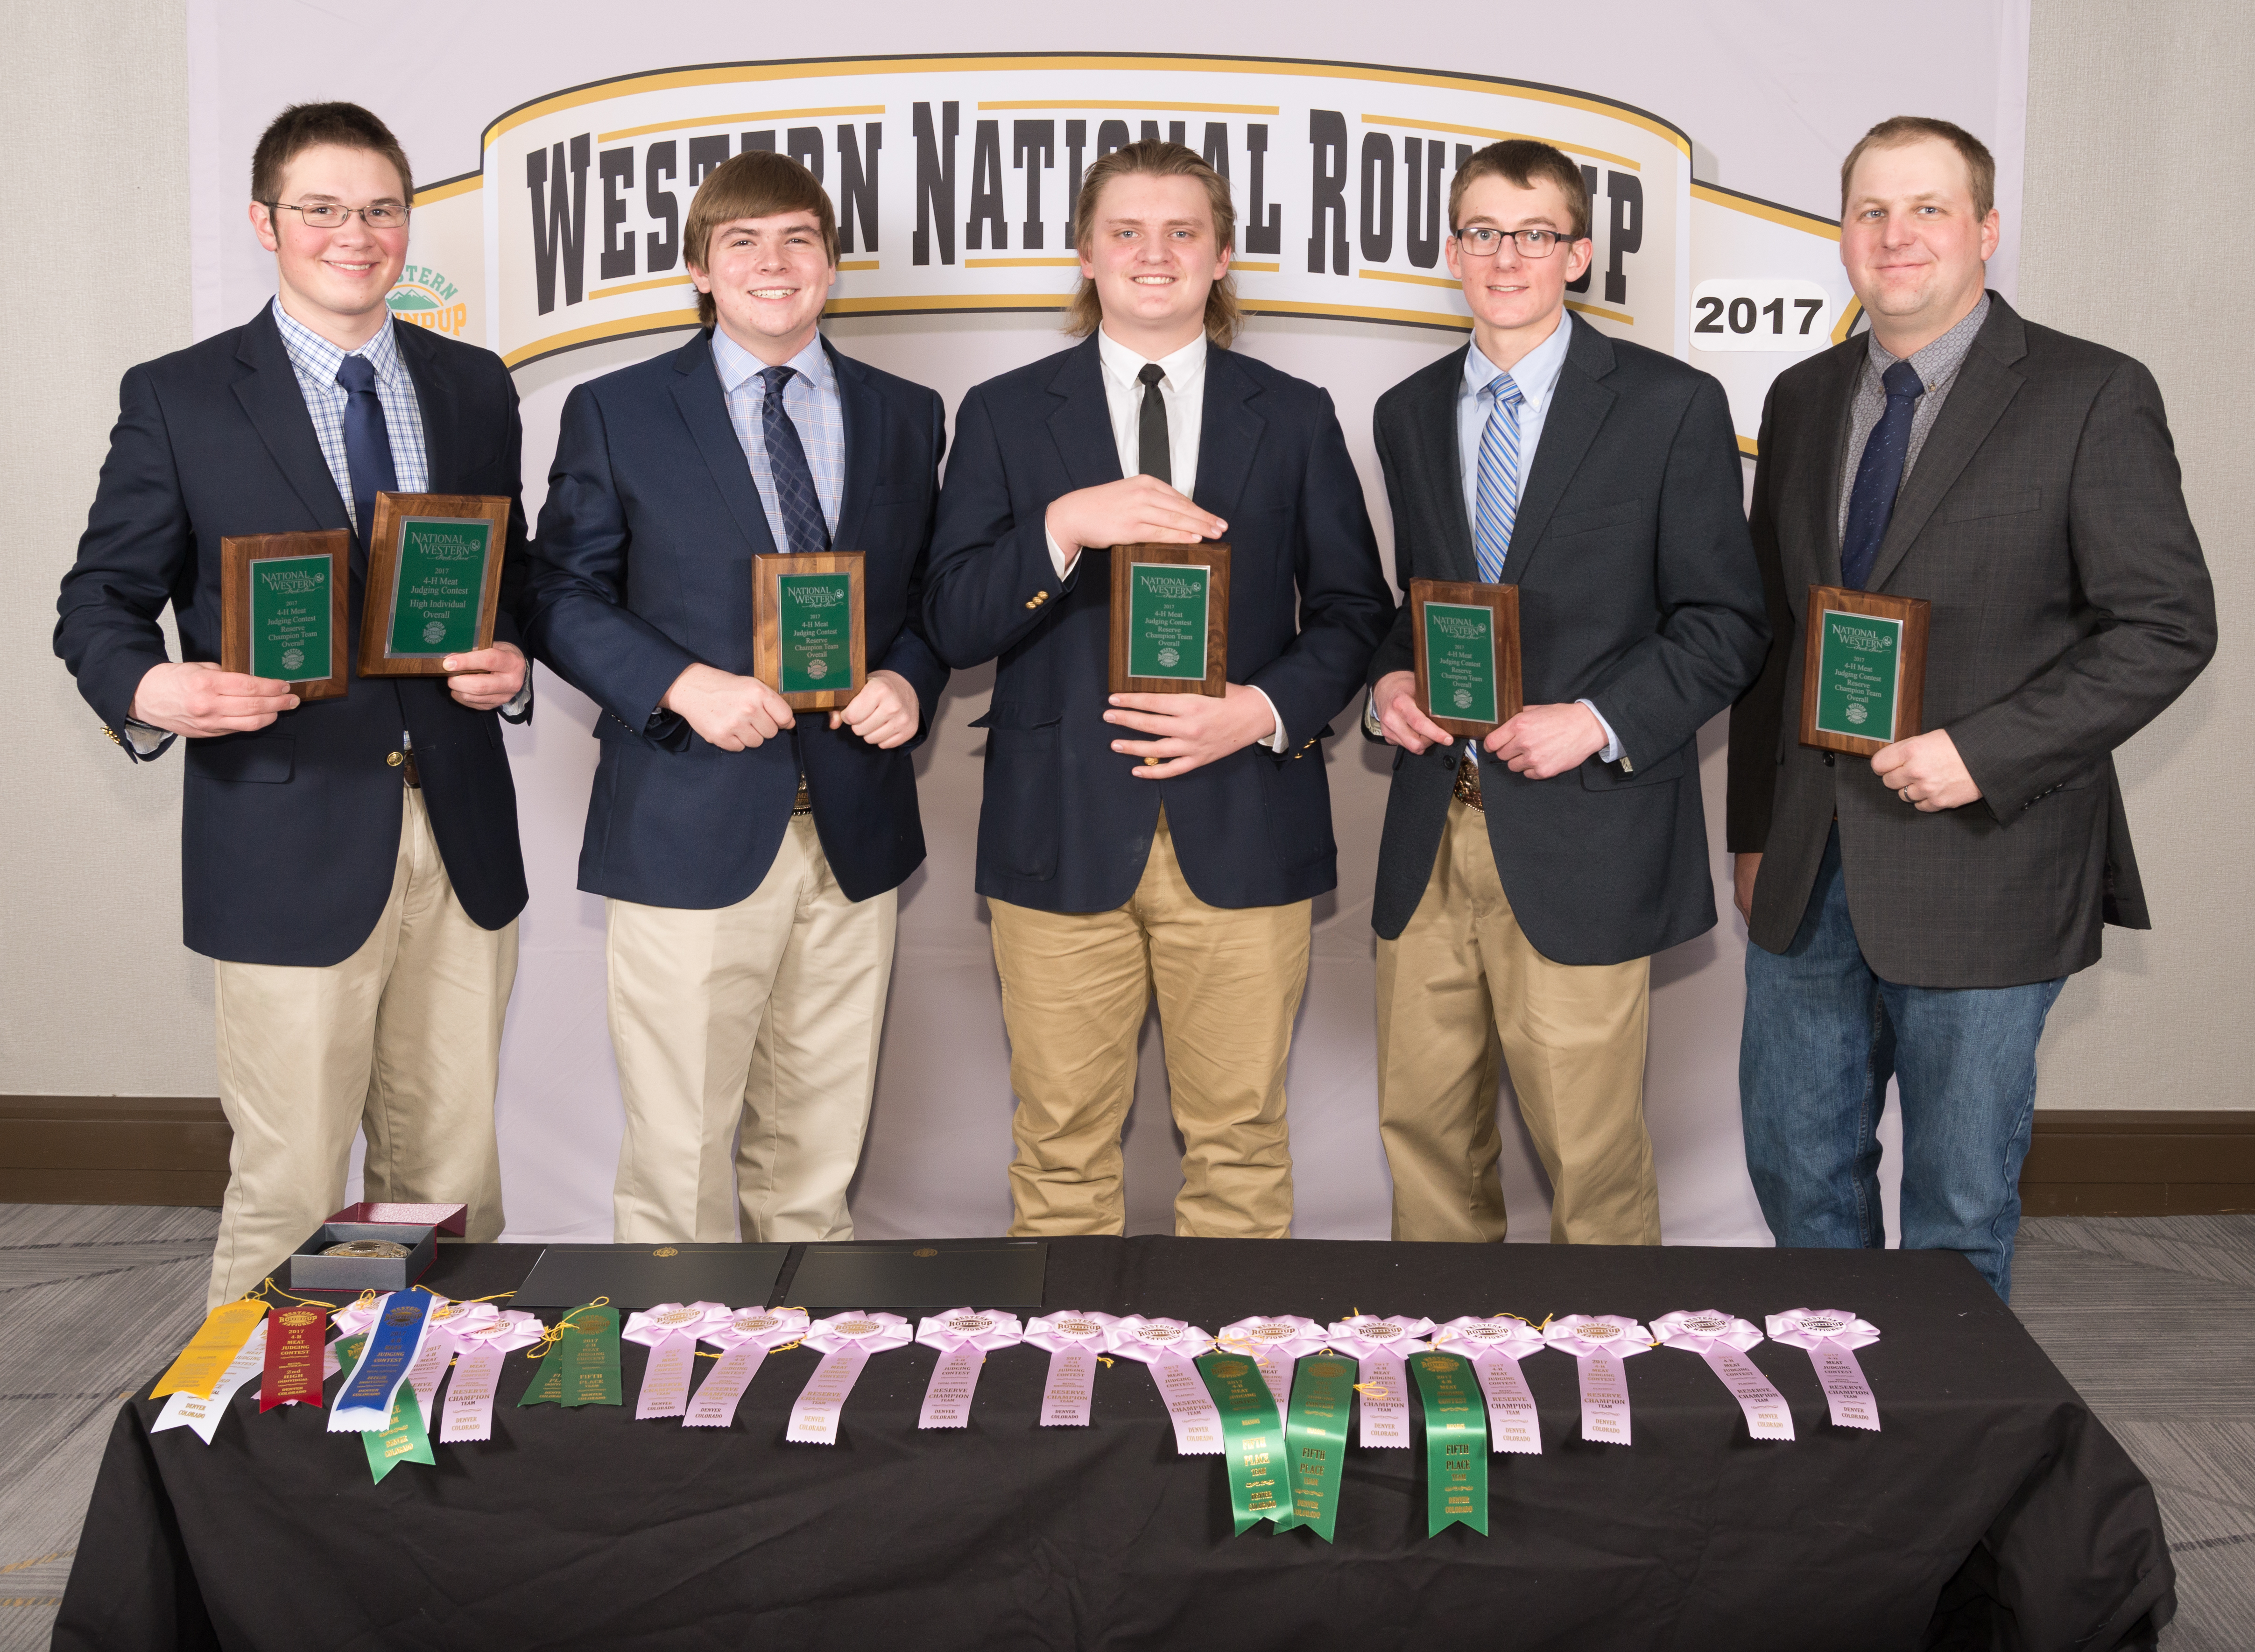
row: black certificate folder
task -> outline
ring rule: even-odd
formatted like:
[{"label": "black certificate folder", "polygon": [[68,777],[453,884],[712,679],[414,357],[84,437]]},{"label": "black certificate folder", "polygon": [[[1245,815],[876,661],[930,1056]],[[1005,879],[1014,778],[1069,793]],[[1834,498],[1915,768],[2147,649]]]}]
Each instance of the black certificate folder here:
[{"label": "black certificate folder", "polygon": [[790,1247],[782,1243],[684,1243],[660,1245],[551,1245],[544,1249],[508,1305],[529,1309],[570,1309],[604,1297],[623,1311],[645,1310],[658,1303],[718,1302],[731,1308],[765,1307]]},{"label": "black certificate folder", "polygon": [[927,1314],[960,1306],[1000,1309],[1031,1313],[1042,1311],[1046,1261],[1045,1241],[845,1241],[806,1244],[788,1291],[792,1302],[818,1316],[850,1309]]}]

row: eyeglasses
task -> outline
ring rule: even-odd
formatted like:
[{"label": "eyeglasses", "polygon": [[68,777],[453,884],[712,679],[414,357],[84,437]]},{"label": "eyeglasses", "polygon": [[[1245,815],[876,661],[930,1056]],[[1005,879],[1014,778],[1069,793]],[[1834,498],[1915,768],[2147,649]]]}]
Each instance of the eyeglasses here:
[{"label": "eyeglasses", "polygon": [[1483,225],[1455,231],[1460,247],[1482,258],[1497,254],[1505,240],[1514,240],[1521,257],[1538,259],[1549,257],[1561,243],[1572,238],[1563,232],[1540,228],[1506,231]]},{"label": "eyeglasses", "polygon": [[283,209],[298,211],[306,226],[324,230],[340,228],[356,214],[369,228],[379,230],[394,229],[407,226],[411,208],[396,203],[379,202],[356,208],[329,202],[299,204],[266,201],[270,213]]}]

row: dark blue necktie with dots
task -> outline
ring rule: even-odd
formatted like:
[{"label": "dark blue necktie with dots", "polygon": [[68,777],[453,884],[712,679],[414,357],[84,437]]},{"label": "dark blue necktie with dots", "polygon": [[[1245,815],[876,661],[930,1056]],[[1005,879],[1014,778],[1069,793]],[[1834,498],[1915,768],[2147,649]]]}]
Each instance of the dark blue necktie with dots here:
[{"label": "dark blue necktie with dots", "polygon": [[784,408],[784,390],[796,371],[788,365],[766,368],[762,373],[766,387],[762,408],[764,446],[790,554],[811,554],[829,551],[831,539],[819,498],[797,430]]},{"label": "dark blue necktie with dots", "polygon": [[1904,471],[1915,404],[1925,388],[1907,360],[1896,362],[1882,376],[1887,399],[1881,417],[1867,439],[1853,482],[1842,551],[1842,580],[1847,588],[1864,589],[1876,560]]},{"label": "dark blue necktie with dots", "polygon": [[340,363],[335,379],[348,392],[343,419],[343,436],[360,551],[364,559],[373,524],[376,494],[398,490],[384,412],[376,391],[375,369],[366,357],[348,354]]}]

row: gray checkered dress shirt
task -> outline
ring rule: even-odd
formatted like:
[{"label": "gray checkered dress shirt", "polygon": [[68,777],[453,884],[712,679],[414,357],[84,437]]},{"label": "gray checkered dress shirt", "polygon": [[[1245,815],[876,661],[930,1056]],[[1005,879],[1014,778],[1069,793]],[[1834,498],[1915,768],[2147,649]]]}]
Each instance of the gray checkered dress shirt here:
[{"label": "gray checkered dress shirt", "polygon": [[[1955,326],[1907,358],[1925,390],[1914,405],[1901,482],[1907,482],[1971,344],[1989,314],[1990,300],[1985,292],[1971,311]],[[1838,491],[1837,520],[1840,537],[1844,541],[1854,477],[1868,438],[1884,413],[1886,396],[1882,376],[1900,359],[1886,349],[1873,334],[1866,334],[1869,348],[1851,410],[1851,425]]]},{"label": "gray checkered dress shirt", "polygon": [[[272,313],[297,377],[325,460],[356,531],[359,528],[344,439],[343,418],[348,397],[335,377],[347,352],[290,317],[276,299]],[[400,356],[393,331],[397,323],[388,316],[378,333],[355,353],[368,360],[376,376],[377,396],[383,411],[398,492],[422,493],[430,489],[425,432],[413,381]]]}]

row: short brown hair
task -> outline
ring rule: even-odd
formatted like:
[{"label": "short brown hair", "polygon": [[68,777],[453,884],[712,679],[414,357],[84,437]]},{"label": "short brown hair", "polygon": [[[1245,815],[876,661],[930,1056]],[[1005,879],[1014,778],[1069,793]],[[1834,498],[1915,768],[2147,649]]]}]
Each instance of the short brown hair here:
[{"label": "short brown hair", "polygon": [[400,179],[404,204],[413,204],[412,173],[405,153],[389,128],[369,110],[351,102],[322,102],[290,105],[269,124],[255,149],[251,171],[251,200],[270,206],[277,200],[289,163],[307,149],[326,144],[372,151],[392,164]]},{"label": "short brown hair", "polygon": [[[1217,252],[1233,246],[1236,215],[1229,184],[1196,151],[1180,144],[1148,137],[1100,157],[1085,173],[1073,213],[1073,242],[1076,250],[1085,251],[1093,228],[1093,217],[1103,187],[1117,178],[1131,175],[1194,178],[1205,187],[1213,220]],[[1227,348],[1240,328],[1241,317],[1233,275],[1226,273],[1208,290],[1204,326],[1212,344]],[[1066,330],[1076,337],[1093,333],[1102,319],[1101,304],[1094,283],[1084,277],[1071,300]]]},{"label": "short brown hair", "polygon": [[[685,263],[700,271],[709,271],[708,252],[711,235],[720,226],[743,219],[764,218],[797,211],[812,213],[819,226],[828,262],[834,267],[839,257],[835,214],[828,195],[810,170],[796,159],[772,151],[748,150],[714,167],[699,186],[691,203],[684,230]],[[714,326],[718,312],[711,293],[699,292],[698,306],[701,326]]]},{"label": "short brown hair", "polygon": [[1965,164],[1977,220],[1985,220],[1994,207],[1996,164],[1989,149],[1965,130],[1951,123],[1931,117],[1900,116],[1883,121],[1871,129],[1849,152],[1841,168],[1842,218],[1846,218],[1851,176],[1857,162],[1868,149],[1901,147],[1928,139],[1940,139],[1954,146]]},{"label": "short brown hair", "polygon": [[1451,185],[1449,212],[1451,235],[1458,234],[1461,199],[1471,184],[1484,177],[1500,176],[1518,188],[1530,189],[1538,179],[1551,181],[1559,188],[1568,205],[1571,240],[1587,239],[1591,232],[1591,209],[1588,183],[1580,167],[1555,146],[1532,140],[1513,139],[1493,143],[1474,152],[1456,172]]}]

